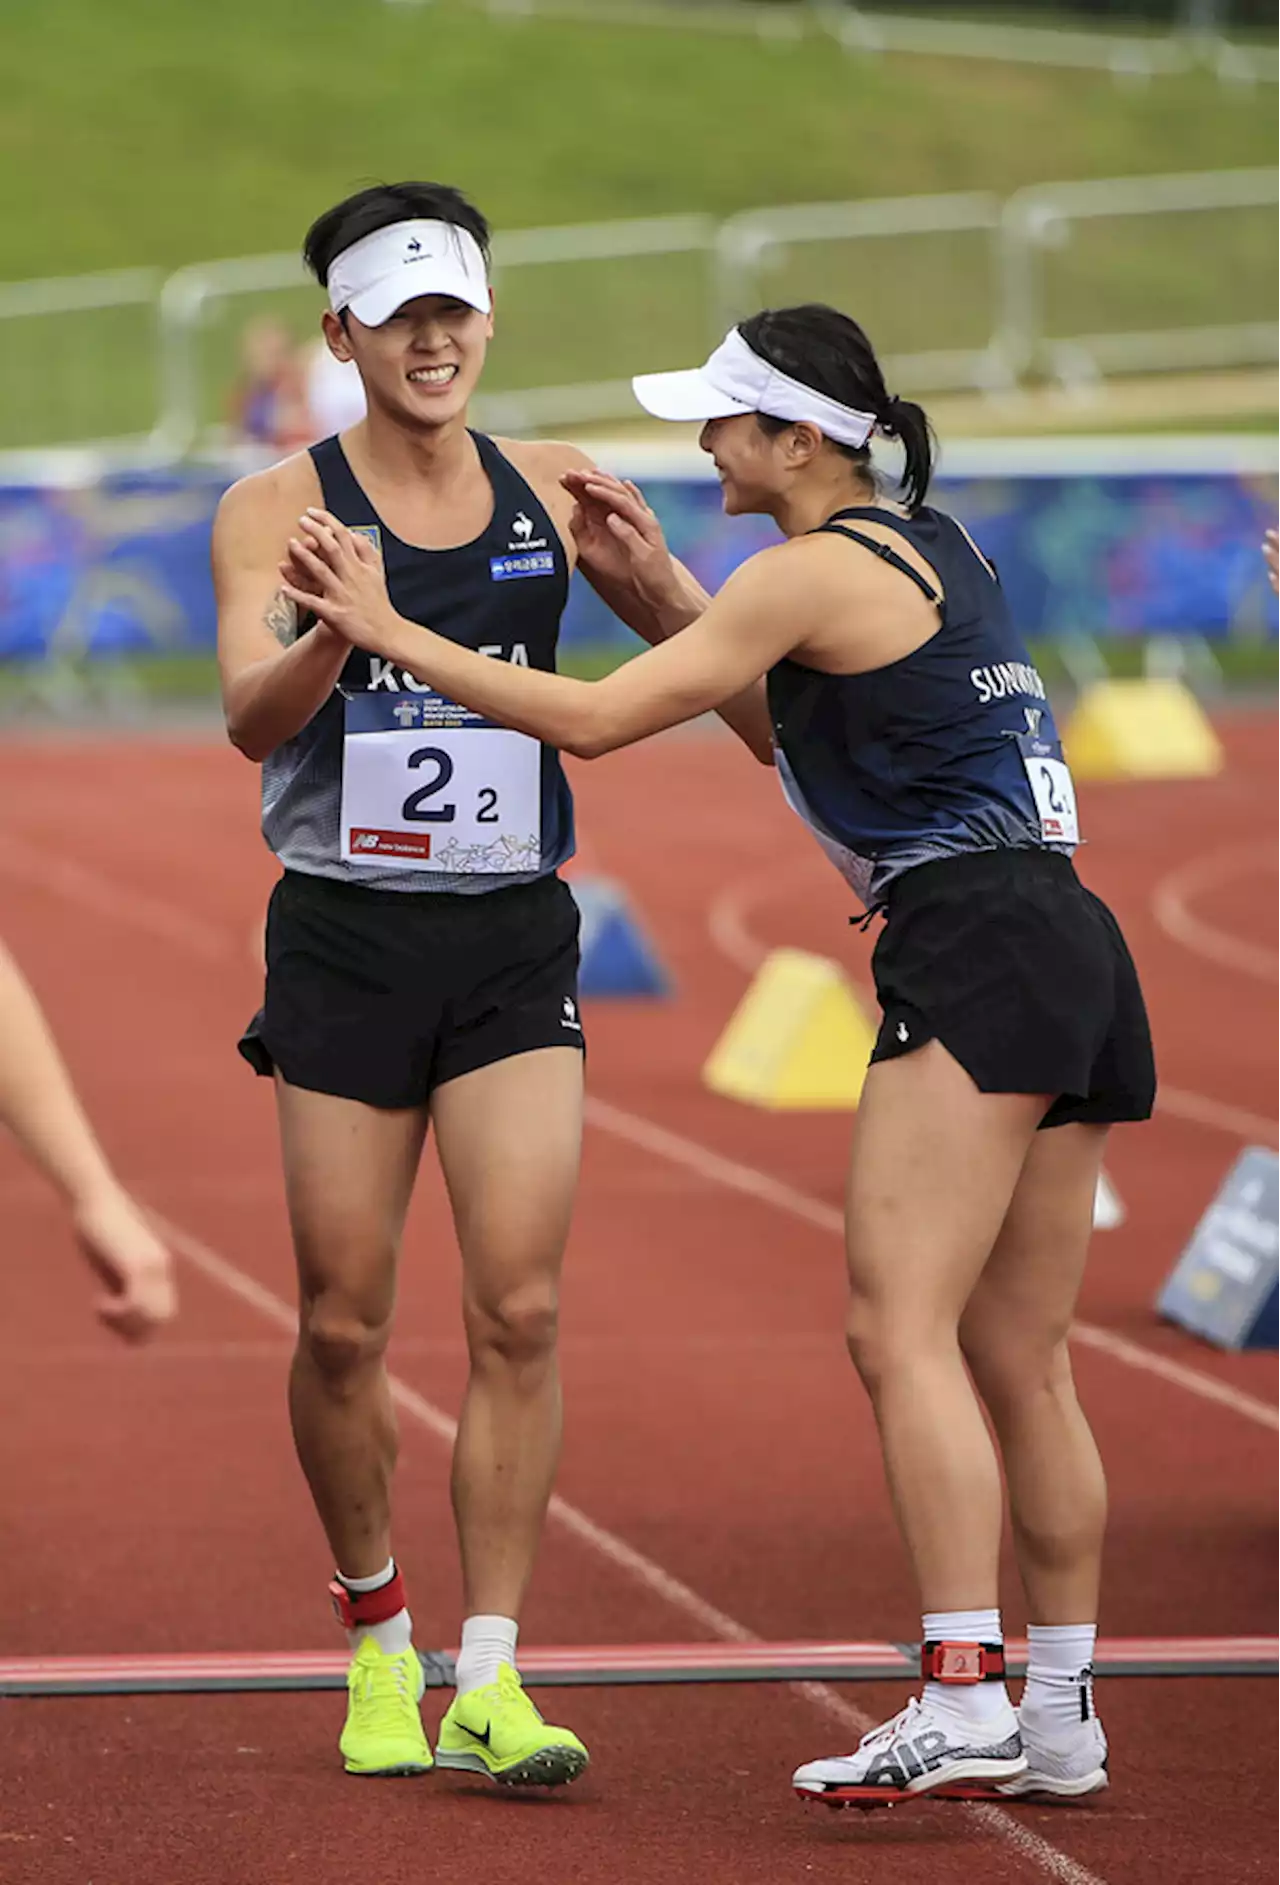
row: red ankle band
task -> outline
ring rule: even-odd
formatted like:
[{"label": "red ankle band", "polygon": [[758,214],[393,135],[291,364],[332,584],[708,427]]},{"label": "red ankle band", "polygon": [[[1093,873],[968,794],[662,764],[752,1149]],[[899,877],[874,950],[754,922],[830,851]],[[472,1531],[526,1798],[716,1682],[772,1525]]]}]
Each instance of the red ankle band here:
[{"label": "red ankle band", "polygon": [[392,1578],[385,1584],[370,1592],[352,1592],[336,1576],[329,1588],[335,1611],[340,1621],[347,1630],[379,1624],[389,1620],[407,1605],[402,1576],[397,1568]]},{"label": "red ankle band", "polygon": [[922,1675],[925,1680],[965,1685],[973,1684],[985,1680],[1004,1680],[1006,1669],[1003,1645],[948,1642],[925,1642],[922,1648]]}]

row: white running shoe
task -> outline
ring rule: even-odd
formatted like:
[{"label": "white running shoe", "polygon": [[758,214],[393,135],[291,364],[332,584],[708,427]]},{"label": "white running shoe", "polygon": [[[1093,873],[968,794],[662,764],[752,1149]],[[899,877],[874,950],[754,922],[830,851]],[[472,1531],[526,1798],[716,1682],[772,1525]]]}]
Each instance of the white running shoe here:
[{"label": "white running shoe", "polygon": [[974,1732],[916,1697],[894,1719],[864,1736],[854,1754],[811,1762],[797,1769],[792,1786],[802,1799],[820,1799],[833,1806],[854,1804],[866,1807],[889,1805],[965,1781],[1011,1782],[1027,1769],[1016,1715],[1011,1707],[978,1739]]},{"label": "white running shoe", "polygon": [[1024,1706],[1019,1711],[1019,1722],[1027,1763],[1025,1772],[996,1786],[1002,1798],[1038,1794],[1072,1799],[1100,1792],[1109,1785],[1107,1738],[1096,1716],[1066,1726]]}]

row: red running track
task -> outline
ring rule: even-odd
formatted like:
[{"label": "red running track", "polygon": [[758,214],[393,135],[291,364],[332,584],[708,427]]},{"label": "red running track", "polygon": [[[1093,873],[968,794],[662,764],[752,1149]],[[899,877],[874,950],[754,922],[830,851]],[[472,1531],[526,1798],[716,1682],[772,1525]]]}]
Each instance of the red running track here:
[{"label": "red running track", "polygon": [[[121,1171],[181,1233],[184,1316],[168,1340],[136,1355],[97,1334],[56,1207],[8,1150],[0,1148],[9,1314],[0,1333],[0,1558],[6,1573],[0,1656],[332,1649],[324,1549],[291,1453],[283,1397],[292,1287],[270,1097],[232,1046],[260,991],[253,944],[274,868],[256,836],[255,774],[220,744],[72,739],[0,749],[0,928],[37,983]],[[670,1003],[600,1005],[589,1015],[593,1106],[563,1309],[568,1432],[559,1494],[524,1627],[529,1644],[910,1638],[916,1609],[882,1487],[871,1423],[843,1353],[838,1209],[848,1120],[757,1114],[705,1093],[697,1071],[742,990],[753,952],[785,941],[838,956],[864,981],[871,942],[848,929],[842,888],[780,803],[775,780],[725,739],[688,733],[577,770],[585,868],[624,879],[678,984]],[[795,1762],[846,1745],[903,1699],[894,1685],[540,1691],[593,1745],[594,1767],[566,1796],[525,1802],[457,1777],[360,1787],[336,1768],[337,1699],[329,1694],[8,1701],[0,1713],[0,1880],[6,1885],[272,1885],[443,1880],[732,1884],[1054,1879],[1068,1885],[1274,1878],[1274,1685],[1243,1678],[1115,1682],[1104,1690],[1115,1786],[1092,1808],[922,1806],[877,1816],[805,1813],[786,1786]],[[1119,1132],[1107,1163],[1130,1217],[1099,1241],[1083,1305],[1077,1374],[1109,1465],[1114,1504],[1105,1628],[1111,1636],[1270,1635],[1275,1621],[1274,1361],[1218,1354],[1153,1320],[1154,1293],[1243,1139],[1274,1143],[1275,946],[1274,718],[1228,720],[1229,769],[1212,783],[1087,790],[1084,876],[1118,908],[1149,991],[1168,1106],[1149,1127]],[[438,1179],[429,1167],[409,1227],[394,1361],[403,1426],[397,1541],[424,1646],[454,1641],[458,1594],[446,1488],[447,1434],[464,1375],[453,1244]]]}]

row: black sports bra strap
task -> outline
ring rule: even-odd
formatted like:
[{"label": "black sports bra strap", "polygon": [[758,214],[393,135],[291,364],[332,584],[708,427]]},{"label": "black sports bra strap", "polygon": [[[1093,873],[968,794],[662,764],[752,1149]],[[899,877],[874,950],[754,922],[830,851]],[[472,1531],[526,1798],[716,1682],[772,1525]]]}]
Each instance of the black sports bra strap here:
[{"label": "black sports bra strap", "polygon": [[878,540],[831,519],[810,534],[839,534],[867,548],[918,586],[931,603],[940,607],[943,599],[941,594],[909,563],[889,546]]}]

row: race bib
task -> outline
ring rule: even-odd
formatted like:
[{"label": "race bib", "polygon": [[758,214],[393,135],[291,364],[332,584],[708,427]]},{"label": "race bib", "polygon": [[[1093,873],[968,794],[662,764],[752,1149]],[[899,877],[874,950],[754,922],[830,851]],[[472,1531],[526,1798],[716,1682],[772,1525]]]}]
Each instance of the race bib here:
[{"label": "race bib", "polygon": [[1033,735],[1023,735],[1018,742],[1040,821],[1043,842],[1075,845],[1080,842],[1074,785],[1070,771],[1056,746]]},{"label": "race bib", "polygon": [[541,860],[541,748],[537,739],[502,728],[436,694],[376,694],[352,696],[345,701],[341,821],[342,860],[372,866],[467,874],[506,874],[537,870]]}]

